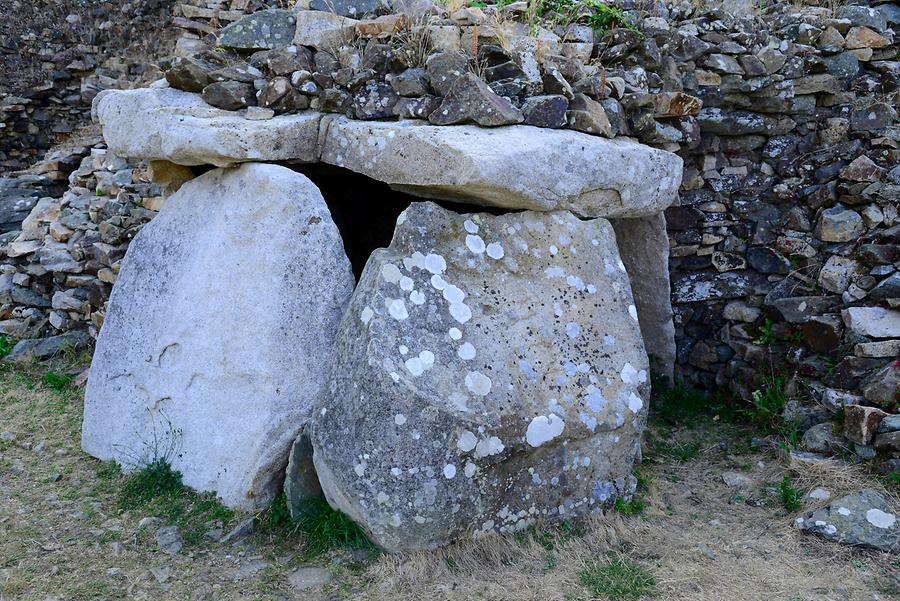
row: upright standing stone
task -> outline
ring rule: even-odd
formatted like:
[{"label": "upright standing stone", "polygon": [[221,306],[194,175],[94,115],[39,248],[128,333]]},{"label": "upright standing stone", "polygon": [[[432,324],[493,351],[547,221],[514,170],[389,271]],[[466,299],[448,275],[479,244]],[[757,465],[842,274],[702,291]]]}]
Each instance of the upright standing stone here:
[{"label": "upright standing stone", "polygon": [[339,331],[327,387],[312,427],[313,460],[327,501],[363,526],[379,546],[392,551],[433,548],[455,539],[492,531],[513,532],[539,520],[568,519],[604,508],[635,489],[631,468],[640,451],[639,438],[645,422],[648,367],[626,271],[618,255],[613,230],[605,219],[583,221],[568,212],[459,215],[428,202],[415,203],[399,216],[391,247],[375,251],[366,266]]},{"label": "upright standing stone", "polygon": [[134,468],[161,457],[168,459],[193,489],[215,491],[228,506],[244,509],[259,508],[272,498],[284,472],[291,443],[310,416],[313,400],[321,395],[331,345],[354,281],[339,233],[319,192],[306,177],[281,166],[248,163],[237,168],[213,170],[183,185],[133,241],[124,260],[97,343],[86,392],[82,444],[87,453]]},{"label": "upright standing stone", "polygon": [[651,362],[651,367],[669,382],[673,383],[676,350],[669,270],[669,243],[664,215],[660,213],[646,217],[629,219],[617,219],[611,221],[616,234],[619,251],[629,277],[645,346]]}]

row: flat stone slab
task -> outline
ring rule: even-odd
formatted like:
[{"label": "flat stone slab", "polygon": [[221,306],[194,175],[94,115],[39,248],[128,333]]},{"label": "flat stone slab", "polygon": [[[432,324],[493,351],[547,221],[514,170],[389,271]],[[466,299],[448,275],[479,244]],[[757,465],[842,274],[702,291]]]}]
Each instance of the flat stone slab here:
[{"label": "flat stone slab", "polygon": [[184,184],[132,241],[123,263],[96,346],[85,395],[82,447],[91,455],[135,470],[159,458],[168,460],[191,488],[216,492],[227,506],[256,511],[272,500],[283,478],[291,444],[311,415],[313,402],[321,395],[332,342],[355,283],[339,232],[318,189],[305,177],[282,166],[250,163],[233,169],[216,169]]},{"label": "flat stone slab", "polygon": [[165,159],[177,164],[192,166],[208,164],[223,167],[244,162],[294,160],[304,162],[318,162],[317,144],[320,114],[313,112],[279,116],[266,120],[253,120],[245,118],[242,113],[217,109],[204,102],[199,95],[168,88],[145,88],[125,91],[109,90],[102,92],[95,98],[92,109],[95,120],[102,126],[105,141],[111,150],[121,156],[146,159]]},{"label": "flat stone slab", "polygon": [[328,117],[323,129],[321,160],[387,183],[396,189],[420,196],[508,208],[542,211],[567,210],[584,217],[635,217],[662,212],[676,196],[681,177],[682,161],[677,155],[625,140],[610,140],[569,130],[556,130],[520,125],[484,129],[475,125],[431,126],[414,121],[386,122],[355,121],[344,117]]},{"label": "flat stone slab", "polygon": [[208,106],[198,95],[166,88],[149,88],[126,91],[104,91],[95,100],[94,110],[110,149],[118,155],[147,159],[163,159],[183,165],[210,164],[224,166],[247,161],[280,161],[323,162],[343,167],[419,196],[506,208],[543,211],[568,210],[582,217],[641,217],[663,211],[676,196],[682,173],[682,160],[677,155],[624,139],[611,140],[569,130],[556,130],[519,125],[487,129],[472,125],[435,126],[416,121],[360,121],[312,112],[257,120],[246,119],[242,113],[224,111]]}]

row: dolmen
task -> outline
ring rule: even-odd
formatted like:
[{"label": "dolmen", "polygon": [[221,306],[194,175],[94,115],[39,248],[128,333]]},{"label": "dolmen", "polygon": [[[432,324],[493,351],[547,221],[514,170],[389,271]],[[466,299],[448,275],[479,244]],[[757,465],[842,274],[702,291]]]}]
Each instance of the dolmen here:
[{"label": "dolmen", "polygon": [[[320,495],[359,524],[377,545],[388,551],[428,549],[491,532],[511,533],[540,521],[573,520],[602,510],[633,493],[649,399],[651,371],[672,374],[674,343],[667,266],[668,244],[662,212],[675,199],[683,168],[679,156],[622,138],[608,139],[568,129],[548,129],[519,124],[490,128],[468,125],[436,126],[420,120],[366,121],[309,110],[265,119],[209,106],[199,96],[159,84],[144,89],[102,92],[93,107],[109,149],[118,155],[204,169],[174,192],[128,248],[99,337],[86,392],[83,445],[88,453],[134,469],[163,456],[196,489],[215,492],[231,508],[258,511],[284,487],[291,510],[299,513],[310,496]],[[338,228],[319,190],[302,172],[316,162],[352,171],[419,198],[399,215],[390,245],[373,251],[356,283]]]}]

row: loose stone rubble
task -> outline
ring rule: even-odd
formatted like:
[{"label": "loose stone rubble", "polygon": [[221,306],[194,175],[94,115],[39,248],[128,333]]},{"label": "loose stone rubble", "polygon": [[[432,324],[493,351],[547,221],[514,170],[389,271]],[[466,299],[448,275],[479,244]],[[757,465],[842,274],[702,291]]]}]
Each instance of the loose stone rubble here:
[{"label": "loose stone rubble", "polygon": [[896,515],[892,513],[887,501],[882,495],[873,490],[863,490],[833,501],[827,506],[797,518],[796,523],[797,527],[828,539],[855,546],[867,547],[889,552],[900,553],[900,525]]},{"label": "loose stone rubble", "polygon": [[302,175],[276,165],[250,164],[235,169],[211,171],[183,185],[151,223],[144,227],[131,245],[116,283],[94,356],[85,396],[82,447],[90,454],[134,469],[163,456],[195,489],[215,491],[228,506],[251,510],[267,506],[281,485],[289,447],[309,417],[321,391],[332,340],[353,286],[352,272],[337,229],[318,190]]},{"label": "loose stone rubble", "polygon": [[338,333],[328,386],[313,426],[312,441],[316,470],[327,500],[363,526],[379,546],[392,551],[433,548],[457,538],[490,531],[513,532],[540,519],[568,519],[610,506],[616,497],[634,492],[631,465],[641,452],[637,436],[645,423],[649,384],[648,367],[625,269],[617,253],[614,232],[606,220],[580,221],[570,213],[456,214],[429,203],[414,203],[400,215],[390,248],[375,251],[367,264]]}]

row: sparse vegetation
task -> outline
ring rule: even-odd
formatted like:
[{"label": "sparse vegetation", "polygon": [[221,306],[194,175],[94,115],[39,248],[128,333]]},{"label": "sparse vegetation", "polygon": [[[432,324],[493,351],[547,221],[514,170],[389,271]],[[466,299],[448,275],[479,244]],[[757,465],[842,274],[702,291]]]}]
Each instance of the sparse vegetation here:
[{"label": "sparse vegetation", "polygon": [[781,481],[778,489],[780,502],[784,509],[790,513],[796,512],[802,508],[803,491],[800,490],[792,485],[791,477],[786,475]]},{"label": "sparse vegetation", "polygon": [[56,392],[61,393],[68,389],[74,379],[73,375],[65,373],[59,373],[52,371],[47,371],[42,377],[42,382],[48,387]]},{"label": "sparse vegetation", "polygon": [[15,345],[15,341],[11,338],[4,335],[0,335],[0,359],[1,359],[9,355]]},{"label": "sparse vegetation", "polygon": [[594,597],[600,597],[615,601],[629,601],[656,596],[656,579],[647,569],[621,554],[613,554],[602,560],[596,560],[587,562],[579,575],[581,583],[589,589]]},{"label": "sparse vegetation", "polygon": [[285,534],[300,534],[304,557],[314,558],[338,549],[365,549],[376,550],[360,527],[342,513],[334,509],[323,499],[308,501],[301,517],[297,522],[292,521],[288,511],[285,495],[281,493],[275,499],[271,505],[261,516],[261,520],[267,529]]}]

